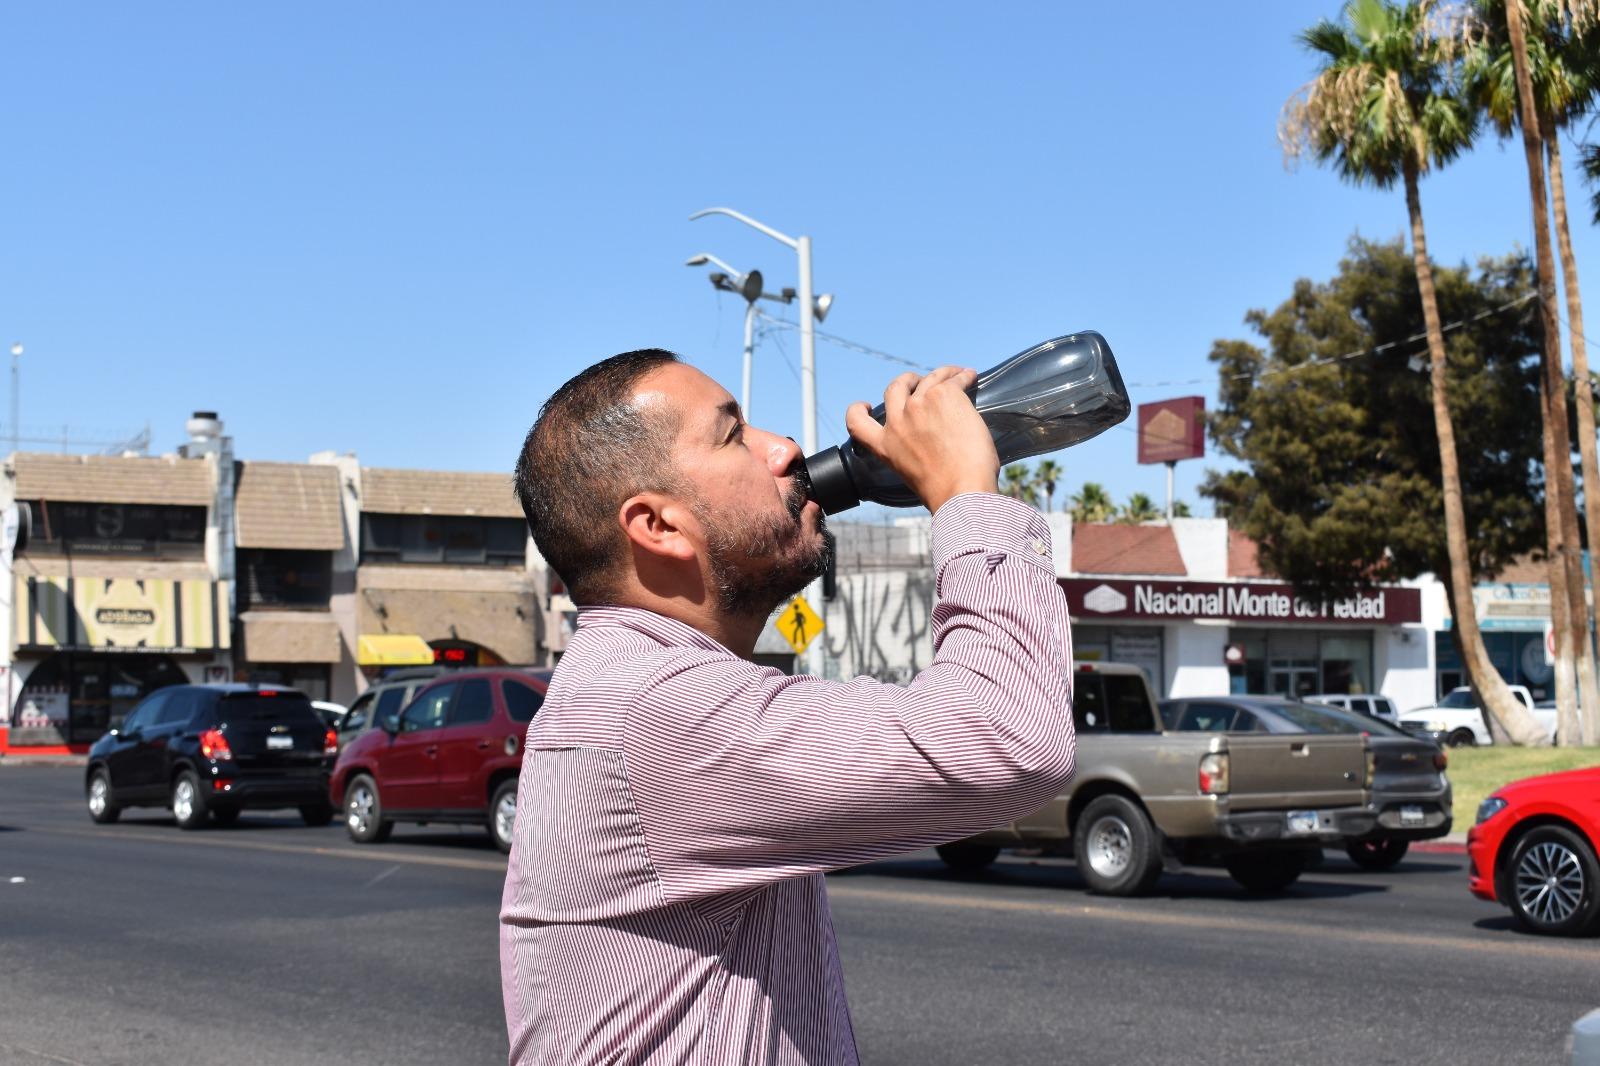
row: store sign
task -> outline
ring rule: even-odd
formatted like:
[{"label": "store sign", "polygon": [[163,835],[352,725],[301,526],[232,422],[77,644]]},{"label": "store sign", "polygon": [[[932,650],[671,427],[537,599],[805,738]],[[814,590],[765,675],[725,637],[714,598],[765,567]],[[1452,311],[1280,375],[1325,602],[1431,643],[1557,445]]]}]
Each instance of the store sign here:
[{"label": "store sign", "polygon": [[1282,584],[1074,578],[1060,579],[1073,618],[1082,621],[1098,618],[1128,618],[1159,621],[1209,619],[1243,622],[1298,622],[1328,624],[1398,625],[1421,622],[1421,594],[1417,588],[1381,587],[1326,604],[1298,595],[1292,587]]},{"label": "store sign", "polygon": [[[1548,627],[1550,618],[1550,593],[1547,585],[1522,583],[1503,583],[1491,585],[1476,585],[1473,590],[1473,601],[1479,629],[1487,631],[1540,632]],[[1446,628],[1453,627],[1453,618],[1446,616]]]},{"label": "store sign", "polygon": [[1204,456],[1203,396],[1192,396],[1139,405],[1137,416],[1137,462],[1141,464],[1164,463],[1199,458]]},{"label": "store sign", "polygon": [[16,646],[56,650],[106,650],[188,652],[229,648],[228,582],[94,577],[29,577],[17,575],[14,588]]}]

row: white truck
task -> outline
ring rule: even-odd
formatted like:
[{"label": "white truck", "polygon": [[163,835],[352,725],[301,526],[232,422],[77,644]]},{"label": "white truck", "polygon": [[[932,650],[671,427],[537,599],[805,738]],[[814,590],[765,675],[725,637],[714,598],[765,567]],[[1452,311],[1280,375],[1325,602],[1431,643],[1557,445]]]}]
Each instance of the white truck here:
[{"label": "white truck", "polygon": [[[1402,729],[1415,735],[1429,736],[1442,746],[1455,747],[1492,744],[1492,738],[1484,715],[1469,687],[1463,686],[1454,689],[1435,705],[1415,709],[1401,714],[1399,723]],[[1521,685],[1510,685],[1513,695],[1533,712],[1540,725],[1553,738],[1556,731],[1556,713],[1554,707],[1537,705],[1528,689]]]}]

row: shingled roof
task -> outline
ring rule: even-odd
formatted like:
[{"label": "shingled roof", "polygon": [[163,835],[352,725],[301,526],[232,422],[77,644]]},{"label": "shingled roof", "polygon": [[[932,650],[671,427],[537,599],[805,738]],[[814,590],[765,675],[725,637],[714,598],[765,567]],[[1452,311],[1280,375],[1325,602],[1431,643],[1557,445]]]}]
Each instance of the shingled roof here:
[{"label": "shingled roof", "polygon": [[336,551],[344,546],[344,528],[340,505],[339,473],[335,466],[264,462],[246,462],[240,466],[236,495],[237,545],[244,548],[315,550]]},{"label": "shingled roof", "polygon": [[1073,572],[1080,574],[1170,575],[1185,576],[1187,571],[1172,528],[1166,525],[1075,524],[1072,531],[1071,562]]},{"label": "shingled roof", "polygon": [[510,476],[503,474],[469,473],[371,468],[363,468],[361,508],[366,513],[464,515],[523,518],[523,512],[514,494]]},{"label": "shingled roof", "polygon": [[174,456],[152,457],[97,456],[21,453],[13,457],[16,480],[15,495],[17,499],[91,503],[208,506],[213,502],[214,488],[210,466],[204,459],[181,459]]}]

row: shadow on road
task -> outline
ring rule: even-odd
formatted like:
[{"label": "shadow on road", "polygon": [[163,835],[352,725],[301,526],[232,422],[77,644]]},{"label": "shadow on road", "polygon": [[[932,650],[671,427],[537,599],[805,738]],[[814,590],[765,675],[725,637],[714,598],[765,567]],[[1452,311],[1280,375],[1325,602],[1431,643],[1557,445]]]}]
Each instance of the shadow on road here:
[{"label": "shadow on road", "polygon": [[[1066,889],[1087,894],[1086,885],[1070,862],[1058,860],[1020,859],[1000,862],[980,874],[960,874],[950,870],[937,860],[907,859],[883,861],[836,872],[833,877],[869,876],[960,884],[981,884],[1045,891]],[[1250,894],[1219,870],[1214,872],[1207,868],[1187,867],[1179,872],[1165,874],[1146,898],[1179,900],[1214,899],[1252,903],[1269,901],[1274,898],[1314,899],[1319,898],[1347,898],[1388,892],[1388,885],[1342,878],[1327,880],[1327,870],[1310,871],[1281,894]]]}]

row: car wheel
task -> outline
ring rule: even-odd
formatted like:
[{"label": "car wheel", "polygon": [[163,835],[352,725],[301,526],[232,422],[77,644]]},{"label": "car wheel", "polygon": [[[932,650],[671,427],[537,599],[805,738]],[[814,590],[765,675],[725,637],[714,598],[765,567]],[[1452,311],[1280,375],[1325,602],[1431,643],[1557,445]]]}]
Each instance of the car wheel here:
[{"label": "car wheel", "polygon": [[1377,838],[1349,841],[1345,847],[1346,853],[1355,864],[1366,870],[1380,871],[1390,869],[1397,865],[1406,854],[1410,843],[1403,840]]},{"label": "car wheel", "polygon": [[1224,866],[1231,877],[1248,891],[1262,893],[1281,891],[1297,880],[1306,867],[1306,857],[1301,851],[1292,849],[1277,849],[1237,853],[1224,857]]},{"label": "car wheel", "polygon": [[1078,819],[1073,829],[1074,854],[1079,872],[1093,893],[1117,896],[1133,896],[1148,892],[1160,876],[1162,865],[1158,835],[1148,816],[1140,806],[1122,795],[1104,795],[1090,802]]},{"label": "car wheel", "polygon": [[182,829],[189,830],[201,828],[209,819],[209,808],[198,776],[191,771],[185,770],[179,774],[173,785],[171,796],[171,808],[178,826]]},{"label": "car wheel", "polygon": [[1469,729],[1463,727],[1455,730],[1447,735],[1445,742],[1448,747],[1473,747],[1477,745],[1476,735]]},{"label": "car wheel", "polygon": [[382,808],[377,785],[371,777],[363,774],[355,777],[347,786],[344,804],[346,826],[351,839],[359,843],[377,843],[386,840],[392,831],[393,823],[382,818]]},{"label": "car wheel", "polygon": [[332,820],[337,810],[328,803],[301,805],[299,811],[303,821],[307,826],[320,827],[328,825]]},{"label": "car wheel", "polygon": [[501,783],[496,789],[491,800],[489,811],[488,829],[498,848],[505,854],[511,851],[514,838],[518,778],[511,778]]},{"label": "car wheel", "polygon": [[86,797],[88,809],[92,821],[98,824],[108,824],[116,822],[120,816],[121,810],[115,803],[108,774],[104,769],[96,771],[91,777],[86,788]]},{"label": "car wheel", "polygon": [[954,872],[965,875],[976,875],[987,869],[998,857],[1000,850],[997,846],[993,846],[959,843],[940,845],[936,849],[937,853],[946,866]]},{"label": "car wheel", "polygon": [[1584,837],[1560,825],[1534,828],[1519,840],[1512,854],[1505,882],[1509,886],[1508,901],[1514,916],[1526,928],[1537,933],[1553,935],[1576,935],[1595,925],[1600,913],[1600,871],[1593,848]]},{"label": "car wheel", "polygon": [[224,827],[235,825],[239,818],[242,811],[236,807],[214,807],[211,811],[211,819],[217,826]]}]

